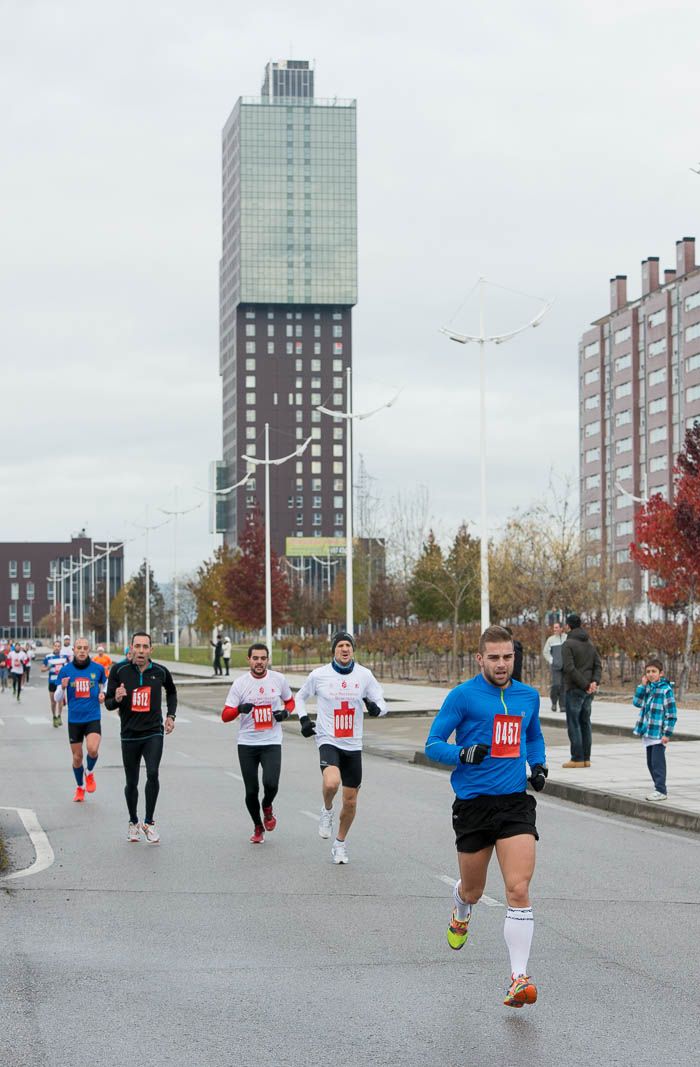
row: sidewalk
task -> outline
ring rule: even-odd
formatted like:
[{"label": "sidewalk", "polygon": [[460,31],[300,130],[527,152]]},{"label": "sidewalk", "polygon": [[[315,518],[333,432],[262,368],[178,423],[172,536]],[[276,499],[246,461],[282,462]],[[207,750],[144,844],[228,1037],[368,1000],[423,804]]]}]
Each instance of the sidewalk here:
[{"label": "sidewalk", "polygon": [[[600,699],[593,702],[593,740],[592,767],[584,769],[563,769],[561,764],[569,758],[565,715],[549,711],[549,701],[545,700],[539,716],[548,740],[547,755],[549,771],[546,793],[566,800],[668,826],[700,833],[700,711],[679,708],[676,732],[667,752],[669,800],[659,803],[647,802],[644,797],[654,789],[647,771],[643,745],[631,732],[637,715],[631,703],[619,703]],[[452,769],[428,760],[422,751],[430,723],[450,689],[441,687],[382,682],[390,711],[387,718],[365,720],[365,751],[385,757],[423,764],[446,771]],[[192,689],[202,687],[202,704],[213,710],[224,697],[231,682],[244,671],[236,670],[227,678],[215,679],[209,667],[182,663],[171,666],[178,682],[189,689],[185,702],[192,702]],[[284,671],[294,690],[303,684],[308,672]]]}]

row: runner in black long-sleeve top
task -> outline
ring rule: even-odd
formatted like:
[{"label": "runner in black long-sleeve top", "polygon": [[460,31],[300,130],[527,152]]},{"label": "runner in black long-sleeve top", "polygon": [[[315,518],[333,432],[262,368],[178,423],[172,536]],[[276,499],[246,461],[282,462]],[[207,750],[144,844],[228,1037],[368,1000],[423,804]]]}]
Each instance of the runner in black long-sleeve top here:
[{"label": "runner in black long-sleeve top", "polygon": [[[163,750],[163,735],[171,733],[175,726],[177,691],[170,672],[163,665],[151,662],[151,639],[147,633],[140,631],[132,635],[131,645],[132,661],[118,664],[110,672],[105,703],[108,709],[118,711],[121,722],[122,755],[126,778],[125,794],[129,815],[128,841],[139,842],[141,830],[149,843],[159,843],[160,837],[153,818],[159,790],[158,772]],[[147,778],[145,791],[146,807],[145,820],[140,824],[137,813],[139,772],[142,757],[146,766]],[[165,692],[167,713],[163,721],[163,692]]]}]

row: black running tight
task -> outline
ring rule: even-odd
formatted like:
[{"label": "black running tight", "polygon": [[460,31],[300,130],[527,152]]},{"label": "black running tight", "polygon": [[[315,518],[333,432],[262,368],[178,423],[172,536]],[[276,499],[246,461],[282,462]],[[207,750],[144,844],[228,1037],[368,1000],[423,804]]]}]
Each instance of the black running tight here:
[{"label": "black running tight", "polygon": [[264,793],[262,803],[263,808],[270,807],[278,791],[281,766],[281,744],[255,746],[238,744],[238,752],[240,765],[246,791],[245,803],[255,826],[262,824],[259,797],[258,767],[262,766],[262,781]]},{"label": "black running tight", "polygon": [[141,758],[145,761],[147,777],[145,791],[146,807],[145,822],[149,823],[154,821],[154,813],[159,790],[158,772],[163,750],[163,735],[156,735],[140,740],[122,740],[122,755],[126,778],[126,783],[124,792],[131,822],[137,824],[138,786]]}]

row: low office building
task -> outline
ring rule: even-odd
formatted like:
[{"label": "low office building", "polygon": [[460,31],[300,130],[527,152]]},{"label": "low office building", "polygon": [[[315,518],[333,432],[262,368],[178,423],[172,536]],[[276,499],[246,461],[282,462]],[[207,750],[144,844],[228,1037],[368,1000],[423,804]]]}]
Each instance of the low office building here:
[{"label": "low office building", "polygon": [[[49,637],[59,630],[77,636],[76,629],[80,615],[81,593],[84,612],[92,596],[106,596],[105,579],[109,581],[110,601],[122,587],[124,570],[123,548],[120,544],[110,548],[109,556],[105,554],[109,543],[105,541],[94,541],[82,531],[66,542],[0,542],[0,636],[6,638],[31,639],[35,637]],[[49,625],[47,618],[53,616]]]}]

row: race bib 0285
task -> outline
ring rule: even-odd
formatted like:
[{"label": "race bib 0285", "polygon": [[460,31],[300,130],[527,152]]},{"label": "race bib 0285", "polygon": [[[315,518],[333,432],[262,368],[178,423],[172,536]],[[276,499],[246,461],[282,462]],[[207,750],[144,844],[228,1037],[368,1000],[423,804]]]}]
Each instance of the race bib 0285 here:
[{"label": "race bib 0285", "polygon": [[262,730],[271,729],[273,725],[272,705],[260,705],[253,708],[252,715],[255,731]]}]

